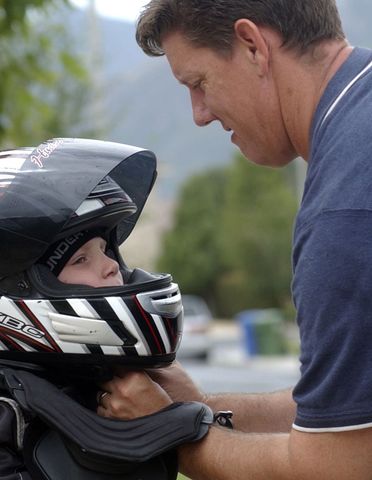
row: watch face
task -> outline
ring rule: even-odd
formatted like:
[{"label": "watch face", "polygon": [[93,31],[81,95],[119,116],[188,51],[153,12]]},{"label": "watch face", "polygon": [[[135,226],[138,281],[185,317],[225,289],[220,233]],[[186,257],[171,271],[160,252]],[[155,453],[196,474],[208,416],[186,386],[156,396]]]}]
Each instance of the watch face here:
[{"label": "watch face", "polygon": [[233,429],[233,424],[231,418],[232,420],[233,412],[231,411],[219,411],[215,413],[213,419],[215,423],[217,423],[222,426],[231,429]]}]

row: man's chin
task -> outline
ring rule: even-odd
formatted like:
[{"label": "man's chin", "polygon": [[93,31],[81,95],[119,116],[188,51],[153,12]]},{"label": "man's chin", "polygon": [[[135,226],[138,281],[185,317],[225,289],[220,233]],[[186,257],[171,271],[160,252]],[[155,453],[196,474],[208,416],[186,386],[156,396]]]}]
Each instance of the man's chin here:
[{"label": "man's chin", "polygon": [[286,156],[280,155],[276,152],[271,154],[264,154],[261,151],[253,150],[247,146],[241,143],[236,135],[234,135],[234,141],[232,141],[239,149],[242,155],[250,162],[260,166],[264,166],[268,167],[277,168],[282,167],[290,163],[297,156],[290,155]]},{"label": "man's chin", "polygon": [[238,147],[243,156],[249,160],[255,162],[253,163],[257,163],[251,159],[254,157],[251,150],[241,139],[234,131],[231,135],[231,143],[232,143],[237,147]]}]

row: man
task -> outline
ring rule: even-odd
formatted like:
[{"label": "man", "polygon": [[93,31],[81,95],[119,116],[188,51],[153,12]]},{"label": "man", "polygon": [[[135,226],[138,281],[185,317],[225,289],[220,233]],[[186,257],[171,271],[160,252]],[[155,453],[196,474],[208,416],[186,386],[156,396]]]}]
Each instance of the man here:
[{"label": "man", "polygon": [[159,374],[124,373],[105,386],[107,392],[100,413],[106,416],[130,418],[147,414],[174,401],[202,400],[215,410],[233,410],[234,430],[213,426],[203,441],[178,448],[181,470],[193,479],[296,479],[359,480],[372,478],[372,318],[372,205],[371,178],[372,51],[350,47],[345,39],[334,0],[152,0],[139,18],[137,40],[146,53],[153,55],[165,54],[176,78],[189,89],[195,123],[201,127],[218,120],[224,129],[232,132],[231,139],[249,160],[261,165],[283,166],[300,154],[309,164],[303,200],[295,225],[293,253],[293,295],[301,337],[301,379],[292,392],[279,392],[267,395],[203,395],[177,364]]}]

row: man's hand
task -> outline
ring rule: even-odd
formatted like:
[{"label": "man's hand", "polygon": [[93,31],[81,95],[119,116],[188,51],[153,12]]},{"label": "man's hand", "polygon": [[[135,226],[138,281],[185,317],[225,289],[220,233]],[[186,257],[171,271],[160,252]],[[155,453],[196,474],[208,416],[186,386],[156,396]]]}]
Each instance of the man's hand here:
[{"label": "man's hand", "polygon": [[201,392],[195,383],[178,362],[175,362],[168,367],[164,368],[147,370],[147,372],[152,379],[160,385],[161,385],[174,402],[183,401],[197,401],[206,403],[208,397],[202,392]]},{"label": "man's hand", "polygon": [[101,396],[97,412],[100,416],[127,420],[151,414],[166,407],[173,402],[162,387],[152,380],[145,372],[129,371],[120,370],[112,380],[102,385],[102,390],[109,393]]}]

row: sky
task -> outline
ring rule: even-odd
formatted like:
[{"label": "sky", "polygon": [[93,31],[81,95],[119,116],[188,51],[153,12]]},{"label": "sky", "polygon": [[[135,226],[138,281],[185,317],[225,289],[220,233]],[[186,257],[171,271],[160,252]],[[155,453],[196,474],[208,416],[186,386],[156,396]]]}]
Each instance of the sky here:
[{"label": "sky", "polygon": [[86,8],[90,2],[94,2],[98,14],[109,17],[128,21],[135,22],[143,6],[148,3],[149,0],[71,0],[72,4],[80,8]]}]

